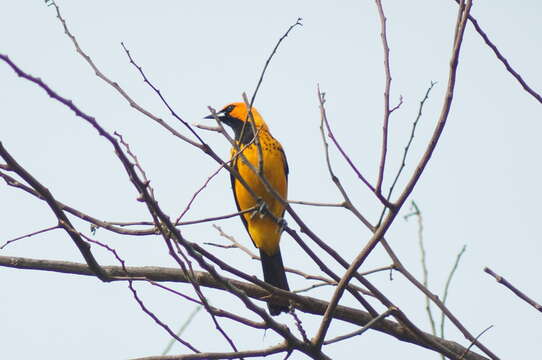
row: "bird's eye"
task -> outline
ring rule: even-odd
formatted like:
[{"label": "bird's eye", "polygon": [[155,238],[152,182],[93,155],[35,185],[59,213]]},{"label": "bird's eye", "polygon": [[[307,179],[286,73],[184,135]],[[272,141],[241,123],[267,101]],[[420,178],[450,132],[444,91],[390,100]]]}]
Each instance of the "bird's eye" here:
[{"label": "bird's eye", "polygon": [[231,112],[234,108],[234,106],[232,105],[230,105],[227,107],[225,112],[227,113]]}]

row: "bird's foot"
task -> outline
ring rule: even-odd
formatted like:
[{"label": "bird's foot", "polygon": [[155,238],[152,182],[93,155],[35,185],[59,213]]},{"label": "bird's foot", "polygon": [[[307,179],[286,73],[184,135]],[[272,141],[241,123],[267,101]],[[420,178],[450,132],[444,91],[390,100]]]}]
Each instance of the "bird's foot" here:
[{"label": "bird's foot", "polygon": [[257,201],[257,206],[256,204],[255,209],[252,213],[251,216],[251,221],[255,216],[259,216],[261,218],[263,218],[268,211],[267,205],[263,199],[259,198]]}]

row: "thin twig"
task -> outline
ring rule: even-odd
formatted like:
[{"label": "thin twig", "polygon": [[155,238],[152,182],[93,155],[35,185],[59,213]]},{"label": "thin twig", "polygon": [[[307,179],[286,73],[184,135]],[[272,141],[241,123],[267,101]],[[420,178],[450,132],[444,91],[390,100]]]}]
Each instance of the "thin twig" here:
[{"label": "thin twig", "polygon": [[369,221],[363,217],[353,204],[347,192],[338,176],[335,174],[331,164],[329,149],[329,145],[326,139],[324,125],[328,133],[328,136],[333,140],[335,145],[347,162],[358,176],[369,188],[374,194],[374,189],[371,184],[367,181],[352,162],[347,154],[343,150],[339,143],[336,140],[332,132],[327,118],[327,114],[325,106],[325,93],[321,91],[319,85],[317,85],[317,94],[319,103],[320,117],[320,130],[322,141],[324,148],[325,159],[329,174],[333,182],[343,197],[344,201],[344,207],[353,212],[365,225],[369,225]]},{"label": "thin twig", "polygon": [[385,87],[384,94],[384,113],[382,131],[382,142],[380,162],[377,181],[375,187],[375,192],[377,196],[382,193],[382,186],[384,175],[388,142],[388,130],[389,118],[391,113],[390,108],[390,94],[392,77],[390,68],[389,57],[390,50],[387,39],[387,34],[386,25],[387,19],[384,13],[381,0],[375,0],[378,10],[381,26],[381,36],[384,54]]},{"label": "thin twig", "polygon": [[[465,357],[469,352],[472,347],[475,343],[476,342],[471,342],[471,343],[469,346],[461,356],[458,360],[461,360],[465,358]],[[476,340],[478,340],[482,335],[493,327],[493,325],[490,325],[490,326],[483,330],[475,339]]]},{"label": "thin twig", "polygon": [[238,216],[243,214],[248,213],[255,211],[258,207],[251,207],[253,208],[245,209],[245,210],[229,214],[212,217],[208,217],[203,219],[180,222],[179,222],[175,225],[180,226],[181,226],[197,224],[214,221],[226,219]]},{"label": "thin twig", "polygon": [[[493,42],[489,38],[487,34],[483,31],[475,18],[470,15],[467,17],[487,45],[492,49],[496,56],[503,64],[507,70],[519,83],[523,88],[526,91],[538,101],[542,104],[542,96],[532,89],[525,81],[519,73],[512,68],[508,61]],[[454,1],[459,4],[459,0]]]},{"label": "thin twig", "polygon": [[513,292],[517,296],[542,313],[542,306],[530,298],[501,276],[497,274],[487,267],[485,266],[484,271],[494,277],[497,282],[503,285]]},{"label": "thin twig", "polygon": [[57,229],[61,228],[60,227],[59,225],[55,225],[47,228],[41,229],[37,231],[27,234],[8,240],[4,242],[4,244],[0,246],[0,250],[4,249],[6,246],[12,243],[22,239],[31,237],[40,234]]},{"label": "thin twig", "polygon": [[[146,278],[144,279],[150,284],[156,287],[158,287],[164,290],[180,297],[184,299],[197,305],[199,305],[203,306],[203,302],[187,295],[180,292],[155,281],[150,280]],[[131,278],[135,281],[136,279]]]},{"label": "thin twig", "polygon": [[331,286],[332,284],[325,282],[318,282],[320,283],[315,283],[311,285],[304,288],[292,290],[293,293],[299,294],[301,293],[308,292],[311,290],[322,287],[327,286]]},{"label": "thin twig", "polygon": [[[424,287],[429,289],[428,269],[427,267],[426,252],[424,244],[424,230],[423,217],[421,212],[415,201],[412,201],[413,215],[415,215],[417,219],[418,223],[418,242],[420,253],[420,260],[422,267],[422,275],[423,273],[422,282]],[[428,316],[431,327],[432,334],[436,336],[437,334],[435,322],[431,308],[430,298],[427,296],[425,296],[425,309]]]},{"label": "thin twig", "polygon": [[147,307],[139,296],[136,290],[133,285],[133,281],[129,281],[128,284],[129,288],[133,295],[136,301],[144,313],[145,313],[149,316],[160,326],[166,330],[169,334],[173,338],[191,350],[196,353],[200,353],[200,351],[198,350],[189,343],[178,336],[173,332],[169,326],[164,323],[151,311]]},{"label": "thin twig", "polygon": [[[428,98],[429,94],[433,87],[437,83],[431,81],[430,86],[426,92],[424,98],[420,102],[417,116],[414,122],[413,121],[410,137],[404,149],[402,160],[401,164],[397,172],[393,182],[388,191],[386,198],[389,201],[391,201],[391,197],[394,189],[406,165],[406,159],[413,141],[418,123],[421,118],[423,108],[425,103]],[[386,213],[387,207],[384,207],[381,212],[377,225],[377,227],[379,226]]]},{"label": "thin twig", "polygon": [[[190,324],[194,318],[197,313],[202,309],[202,306],[196,306],[183,323],[179,329],[176,334],[179,338],[181,336],[184,331]],[[172,338],[162,353],[162,355],[166,355],[171,349],[172,347],[175,343],[176,339]]]},{"label": "thin twig", "polygon": [[[371,191],[371,192],[376,193],[374,188],[367,179],[363,176],[361,172],[356,166],[342,147],[336,138],[334,134],[328,121],[326,111],[324,106],[325,102],[325,93],[321,91],[319,85],[317,85],[317,90],[318,94],[320,111],[321,115],[321,125],[320,127],[323,138],[325,150],[326,150],[326,161],[329,156],[329,152],[328,148],[327,141],[325,141],[325,136],[323,132],[324,124],[328,135],[345,160],[349,165],[354,172],[358,177]],[[329,170],[329,164],[328,167]]]},{"label": "thin twig", "polygon": [[421,118],[424,105],[429,96],[430,93],[436,83],[436,82],[431,81],[430,85],[426,92],[424,98],[420,102],[417,116],[412,125],[411,134],[410,132],[410,137],[404,149],[402,160],[401,164],[398,170],[393,182],[388,191],[387,199],[390,200],[393,191],[396,184],[402,173],[402,172],[406,165],[406,159],[410,149],[410,147],[413,141],[418,123]]},{"label": "thin twig", "polygon": [[248,255],[251,259],[255,259],[260,260],[260,257],[246,247],[241,244],[232,236],[225,233],[219,225],[213,224],[213,226],[219,233],[219,235],[227,239],[232,243],[234,247],[239,249]]},{"label": "thin twig", "polygon": [[[448,297],[449,289],[449,288],[451,284],[451,281],[457,269],[462,256],[465,253],[466,249],[466,245],[464,245],[458,254],[455,261],[453,266],[448,276],[444,289],[443,297],[442,301],[445,305]],[[441,312],[440,329],[440,337],[444,339],[444,330],[445,316],[444,312]]]},{"label": "thin twig", "polygon": [[350,338],[361,335],[368,330],[376,323],[382,319],[388,316],[394,311],[397,309],[389,309],[387,310],[371,320],[370,322],[360,329],[355,331],[348,334],[342,335],[326,341],[325,340],[324,345],[328,345],[334,343]]},{"label": "thin twig", "polygon": [[293,204],[305,205],[309,206],[322,207],[346,207],[345,203],[344,202],[340,203],[334,203],[314,202],[309,201],[293,200],[288,200],[288,203]]},{"label": "thin twig", "polygon": [[287,37],[294,28],[298,26],[304,26],[301,22],[303,18],[298,18],[295,23],[291,25],[278,41],[266,61],[263,69],[261,73],[255,89],[252,95],[249,106],[249,111],[253,105],[258,92],[261,85],[263,81],[264,76],[269,65],[271,60],[275,54],[283,40]]},{"label": "thin twig", "polygon": [[277,345],[265,349],[229,352],[202,353],[196,354],[172,355],[153,356],[131,359],[134,360],[196,360],[219,359],[234,359],[258,357],[258,358],[289,351],[289,346],[284,342]]},{"label": "thin twig", "polygon": [[[262,146],[258,134],[262,128],[257,128],[252,111],[252,104],[248,102],[248,98],[245,92],[243,92],[242,95],[243,100],[248,110],[247,113],[247,119],[243,122],[243,126],[240,137],[242,139],[244,136],[245,127],[249,122],[252,129],[253,139],[258,151],[258,164],[257,168],[258,172],[258,176],[264,177],[264,159]],[[256,91],[253,95],[253,99],[255,99]],[[263,78],[263,72],[262,75]]]},{"label": "thin twig", "polygon": [[307,336],[307,334],[304,328],[303,327],[301,319],[298,317],[293,307],[291,307],[289,313],[294,319],[297,328],[301,335],[304,342],[306,343],[310,343],[310,341]]},{"label": "thin twig", "polygon": [[150,180],[149,180],[145,171],[141,165],[138,158],[132,151],[129,144],[125,141],[122,135],[116,131],[114,131],[114,135],[118,138],[120,142],[125,148],[126,152],[132,159],[135,166],[139,171],[144,181],[147,185],[149,189],[151,195],[154,199],[154,190],[150,185]]},{"label": "thin twig", "polygon": [[212,179],[223,169],[223,165],[220,165],[218,169],[211,174],[202,185],[192,196],[185,208],[178,217],[175,222],[176,225],[179,225],[180,221],[183,217],[189,210],[191,206],[194,202],[195,201],[197,196],[204,190]]}]

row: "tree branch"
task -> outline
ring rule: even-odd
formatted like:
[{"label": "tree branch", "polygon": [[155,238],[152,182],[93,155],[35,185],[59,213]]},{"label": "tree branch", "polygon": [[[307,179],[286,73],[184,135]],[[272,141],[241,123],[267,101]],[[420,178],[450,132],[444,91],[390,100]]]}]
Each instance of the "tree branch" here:
[{"label": "tree branch", "polygon": [[[469,14],[468,19],[482,38],[487,45],[492,49],[498,59],[502,62],[506,69],[519,83],[523,88],[526,91],[532,96],[539,102],[542,103],[542,96],[535,91],[527,84],[519,73],[513,69],[506,58],[502,54],[494,43],[490,40],[488,36],[482,29],[475,18],[470,15]],[[459,0],[454,0],[455,2],[459,4]]]},{"label": "tree branch", "polygon": [[503,285],[513,292],[517,296],[542,313],[542,306],[530,298],[522,292],[509,282],[503,277],[497,274],[487,267],[485,267],[484,270],[485,272],[494,277],[497,282]]},{"label": "tree branch", "polygon": [[[2,142],[0,142],[0,155],[6,162],[10,169],[16,173],[41,195],[47,203],[58,220],[58,226],[65,230],[79,250],[81,254],[89,266],[96,275],[101,280],[105,282],[112,281],[109,277],[103,270],[91,252],[90,246],[87,242],[83,240],[70,221],[62,209],[57,206],[57,202],[50,191],[20,165],[3,146]],[[10,62],[7,58],[0,54],[0,58],[5,61],[15,69],[14,64]]]},{"label": "tree branch", "polygon": [[332,320],[332,314],[344,292],[346,286],[357,270],[365,260],[370,253],[383,237],[393,222],[398,212],[414,188],[430,159],[444,128],[452,102],[454,92],[456,75],[460,50],[467,18],[469,12],[472,4],[472,0],[468,0],[466,7],[461,7],[458,13],[458,20],[456,24],[455,31],[456,35],[450,63],[449,80],[444,102],[438,123],[427,149],[419,163],[413,176],[406,186],[403,192],[395,204],[394,211],[390,211],[381,225],[377,228],[372,237],[364,248],[353,261],[342,278],[333,295],[315,340],[315,344],[322,344],[326,333]]},{"label": "tree branch", "polygon": [[[115,281],[125,281],[131,278],[135,281],[177,282],[186,283],[190,282],[189,276],[180,269],[159,267],[128,267],[124,269],[120,266],[103,266],[104,271]],[[0,266],[22,269],[47,271],[88,276],[95,276],[86,264],[63,261],[33,259],[18,257],[0,256]],[[282,292],[280,297],[272,299],[274,303],[286,305],[290,301],[297,310],[312,314],[323,315],[329,303],[312,297],[298,295],[287,292]],[[424,347],[436,351],[438,350],[426,343],[399,324],[391,320],[383,319],[373,325],[371,329],[391,335],[400,340]],[[375,318],[365,311],[339,305],[334,313],[334,318],[356,325],[365,326]],[[270,301],[269,293],[263,288],[253,284],[228,278],[224,278],[233,286],[242,291],[249,297],[262,301]],[[192,276],[198,285],[216,289],[224,289],[224,285],[208,272],[194,271]],[[430,334],[424,334],[431,340],[449,349],[458,357],[465,352],[466,348],[452,341],[441,339]],[[468,360],[482,360],[487,358],[470,351],[463,359]]]}]

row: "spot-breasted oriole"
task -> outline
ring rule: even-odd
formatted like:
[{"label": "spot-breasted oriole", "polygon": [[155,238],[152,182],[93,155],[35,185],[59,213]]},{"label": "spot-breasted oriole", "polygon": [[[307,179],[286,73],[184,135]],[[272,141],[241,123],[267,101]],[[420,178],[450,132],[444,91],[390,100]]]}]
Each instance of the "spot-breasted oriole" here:
[{"label": "spot-breasted oriole", "polygon": [[[285,200],[287,199],[287,177],[289,172],[286,157],[281,145],[271,134],[267,125],[256,109],[252,106],[251,111],[256,129],[253,129],[248,113],[248,109],[245,103],[231,103],[217,113],[218,119],[233,129],[238,149],[231,148],[232,166],[246,182],[253,191],[265,204],[263,211],[246,212],[240,216],[255,246],[259,249],[263,271],[264,280],[271,285],[289,291],[289,288],[280,252],[279,243],[282,230],[281,222],[285,209],[284,205],[270,192],[266,188],[259,175],[252,170],[237,154],[239,150],[258,172],[259,163],[263,164],[263,175],[274,190]],[[236,204],[239,211],[257,207],[260,205],[254,197],[235,177],[231,175],[232,188]],[[288,310],[287,306],[272,304],[268,303],[268,308],[271,315],[277,315]],[[254,138],[255,133],[260,144],[263,161],[260,162],[260,150]],[[210,115],[205,118],[214,118]]]}]

